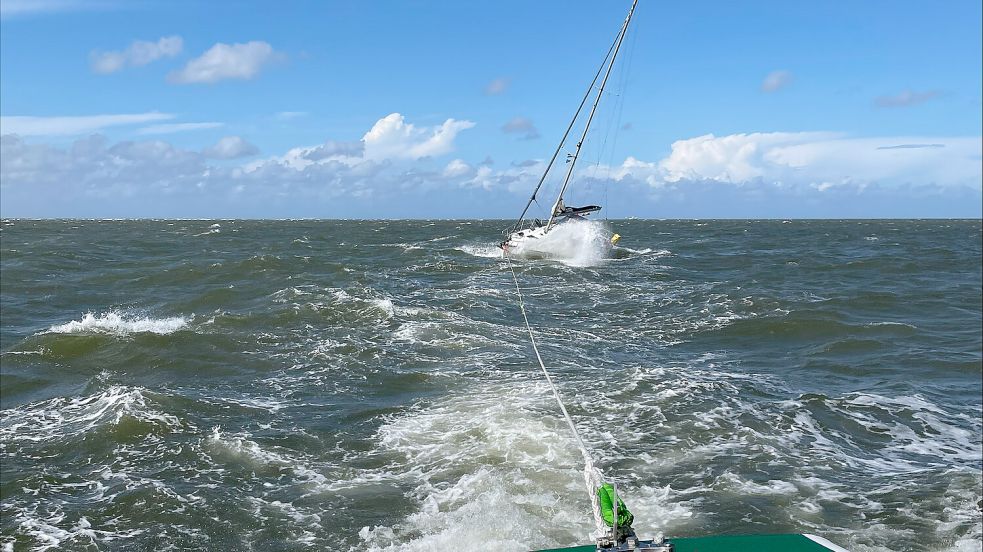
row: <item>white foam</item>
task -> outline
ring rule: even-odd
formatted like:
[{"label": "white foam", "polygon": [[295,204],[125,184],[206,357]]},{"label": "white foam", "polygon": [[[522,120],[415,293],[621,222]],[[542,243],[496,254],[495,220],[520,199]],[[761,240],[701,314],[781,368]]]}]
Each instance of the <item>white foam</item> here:
[{"label": "white foam", "polygon": [[241,462],[258,468],[265,467],[275,470],[288,469],[296,478],[296,483],[314,487],[328,487],[327,478],[318,471],[307,466],[307,459],[295,457],[288,451],[284,450],[279,452],[265,448],[255,441],[248,438],[248,434],[223,435],[219,427],[215,427],[205,442],[206,448],[218,457],[234,458]]},{"label": "white foam", "polygon": [[667,249],[662,249],[656,250],[651,248],[635,249],[625,246],[615,246],[614,249],[619,250],[626,251],[634,255],[640,255],[656,257],[663,257],[672,255],[671,251]]},{"label": "white foam", "polygon": [[777,480],[770,480],[764,483],[757,483],[743,478],[732,472],[728,472],[717,478],[716,483],[725,485],[724,487],[740,495],[792,495],[798,493],[798,488],[790,482]]},{"label": "white foam", "polygon": [[[408,495],[417,505],[417,510],[394,525],[365,527],[358,533],[370,551],[469,549],[514,550],[570,545],[585,541],[591,528],[589,499],[583,486],[582,459],[562,420],[554,414],[553,398],[547,387],[536,380],[516,380],[512,375],[507,382],[487,383],[469,388],[466,393],[390,421],[377,431],[381,452],[406,459],[385,468],[387,476],[413,488]],[[668,489],[640,488],[625,485],[621,488],[641,505],[647,498],[662,497],[641,508],[655,524],[692,515],[690,511],[671,500]],[[335,485],[369,485],[363,473],[357,481],[340,482]]]},{"label": "white foam", "polygon": [[[142,534],[144,530],[138,529],[113,531],[104,529],[95,529],[85,516],[81,516],[75,524],[66,529],[59,526],[65,526],[66,516],[59,503],[49,504],[49,512],[43,515],[39,513],[37,505],[16,512],[14,519],[18,526],[18,532],[34,539],[32,550],[39,551],[80,547],[85,548],[98,547],[98,542],[129,538]],[[12,542],[6,542],[3,551],[14,550]]]},{"label": "white foam", "polygon": [[509,250],[513,256],[530,258],[543,257],[557,260],[571,266],[585,267],[597,265],[609,256],[612,249],[611,232],[603,222],[572,219],[554,226],[543,238],[527,241]]},{"label": "white foam", "polygon": [[296,309],[309,309],[317,311],[328,309],[337,309],[339,305],[346,305],[346,310],[377,318],[381,311],[385,318],[391,318],[398,314],[411,313],[417,309],[397,307],[391,298],[370,288],[348,290],[339,288],[323,288],[313,285],[302,285],[282,289],[275,292],[270,296],[275,303],[290,304]]},{"label": "white foam", "polygon": [[879,322],[872,322],[864,324],[865,327],[905,327],[911,329],[917,329],[917,327],[911,324],[899,322],[885,321],[881,321]]},{"label": "white foam", "polygon": [[476,257],[491,258],[498,258],[502,257],[502,250],[496,246],[487,246],[463,245],[465,246],[458,247],[454,249]]},{"label": "white foam", "polygon": [[106,425],[116,425],[126,416],[172,430],[181,428],[182,424],[177,417],[157,411],[149,406],[143,389],[114,386],[96,395],[66,398],[60,397],[41,402],[3,410],[0,434],[3,440],[41,442],[84,433]]},{"label": "white foam", "polygon": [[396,309],[392,300],[388,298],[375,298],[369,300],[370,304],[381,310],[389,316],[394,316],[396,313]]},{"label": "white foam", "polygon": [[35,355],[42,356],[47,354],[51,351],[43,347],[36,350],[22,351],[6,351],[0,352],[0,355]]},{"label": "white foam", "polygon": [[186,328],[191,318],[179,317],[158,318],[142,317],[137,317],[114,311],[110,311],[97,316],[90,312],[85,314],[81,320],[68,322],[64,324],[51,326],[45,333],[79,334],[89,334],[98,333],[124,336],[134,333],[151,333],[163,335],[169,334]]}]

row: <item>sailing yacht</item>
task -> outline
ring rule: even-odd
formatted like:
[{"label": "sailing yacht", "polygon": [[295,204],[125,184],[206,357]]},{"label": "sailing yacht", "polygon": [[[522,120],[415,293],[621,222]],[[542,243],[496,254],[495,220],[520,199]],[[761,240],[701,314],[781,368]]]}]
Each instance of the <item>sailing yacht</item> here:
[{"label": "sailing yacht", "polygon": [[[516,222],[503,232],[504,239],[499,245],[505,255],[521,251],[536,251],[536,243],[544,238],[559,225],[575,220],[583,220],[586,216],[601,210],[601,206],[593,205],[574,207],[564,205],[564,195],[567,190],[595,115],[629,26],[637,3],[635,0],[632,5],[615,39],[595,75],[532,194]],[[525,218],[530,208],[537,199],[537,194],[547,178],[588,100],[594,94],[594,100],[580,138],[572,153],[567,154],[567,169],[561,187],[552,207],[550,217],[545,222],[537,218],[529,219]],[[616,242],[619,237],[616,233],[612,238],[612,242]]]}]

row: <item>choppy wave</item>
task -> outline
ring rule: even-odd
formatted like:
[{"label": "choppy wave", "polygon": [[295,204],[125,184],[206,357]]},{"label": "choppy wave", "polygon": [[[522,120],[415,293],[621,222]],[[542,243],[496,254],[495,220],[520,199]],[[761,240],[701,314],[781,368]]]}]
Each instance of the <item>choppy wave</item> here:
[{"label": "choppy wave", "polygon": [[90,312],[83,315],[81,319],[50,327],[45,333],[68,334],[88,334],[99,333],[125,336],[134,333],[151,333],[163,335],[170,334],[186,328],[191,318],[179,317],[155,318],[135,316],[115,311],[110,311],[99,315]]},{"label": "choppy wave", "polygon": [[[148,222],[20,221],[4,230],[0,445],[3,491],[0,545],[15,549],[255,549],[420,550],[464,548],[514,551],[587,542],[590,522],[578,453],[540,376],[516,305],[511,277],[494,244],[499,236],[496,222],[296,221]],[[789,531],[817,533],[853,551],[978,550],[983,541],[981,376],[979,222],[621,221],[611,223],[625,238],[599,262],[583,264],[522,259],[514,263],[541,353],[600,468],[619,486],[643,534],[688,535]],[[89,312],[93,305],[140,305]]]},{"label": "choppy wave", "polygon": [[46,443],[53,440],[83,436],[97,429],[117,426],[130,420],[167,431],[181,427],[181,421],[175,416],[157,411],[148,402],[145,389],[113,386],[100,393],[86,396],[65,398],[59,397],[38,403],[3,410],[2,423],[0,427],[0,440],[11,443],[27,442]]},{"label": "choppy wave", "polygon": [[487,258],[502,258],[502,251],[499,247],[491,245],[463,245],[454,249],[473,256]]}]

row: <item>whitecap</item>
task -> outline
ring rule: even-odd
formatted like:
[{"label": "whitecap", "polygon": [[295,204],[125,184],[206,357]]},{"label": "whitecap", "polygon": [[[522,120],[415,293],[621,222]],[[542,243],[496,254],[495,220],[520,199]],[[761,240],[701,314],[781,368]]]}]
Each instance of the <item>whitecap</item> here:
[{"label": "whitecap", "polygon": [[499,247],[487,245],[483,246],[470,245],[466,245],[454,248],[454,249],[473,256],[487,258],[500,258],[502,255],[502,251]]},{"label": "whitecap", "polygon": [[328,486],[328,479],[318,471],[307,466],[308,459],[301,457],[295,457],[293,453],[286,449],[271,450],[250,439],[248,433],[236,434],[225,436],[219,427],[215,427],[210,435],[205,440],[206,449],[212,454],[213,460],[230,459],[258,468],[264,467],[275,470],[286,470],[295,476],[294,482],[315,488],[324,488]]},{"label": "whitecap", "polygon": [[40,402],[3,410],[0,438],[14,442],[41,442],[86,433],[100,427],[118,424],[126,416],[172,430],[180,429],[182,425],[179,419],[175,416],[157,411],[149,405],[144,389],[113,386],[102,392],[88,396],[64,398],[58,397]]},{"label": "whitecap", "polygon": [[77,334],[90,334],[99,333],[124,336],[134,333],[151,333],[163,335],[169,334],[186,328],[191,318],[180,317],[156,318],[131,316],[117,311],[110,311],[97,316],[90,312],[85,314],[81,320],[73,321],[63,324],[52,326],[43,333]]}]

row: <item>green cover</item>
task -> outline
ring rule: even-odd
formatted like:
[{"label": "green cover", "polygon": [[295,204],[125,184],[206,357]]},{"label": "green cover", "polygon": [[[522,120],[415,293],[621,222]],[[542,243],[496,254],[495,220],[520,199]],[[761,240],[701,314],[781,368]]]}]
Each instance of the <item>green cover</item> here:
[{"label": "green cover", "polygon": [[[602,518],[608,526],[612,526],[613,512],[613,500],[614,490],[611,484],[605,483],[597,490],[600,504]],[[628,509],[619,496],[618,501],[618,527],[630,527],[634,519],[633,515]]]},{"label": "green cover", "polygon": [[[674,538],[668,539],[674,546],[675,552],[828,552],[832,550],[798,534],[783,534],[781,535],[753,535]],[[545,550],[540,552],[595,552],[595,545],[582,546]]]}]

